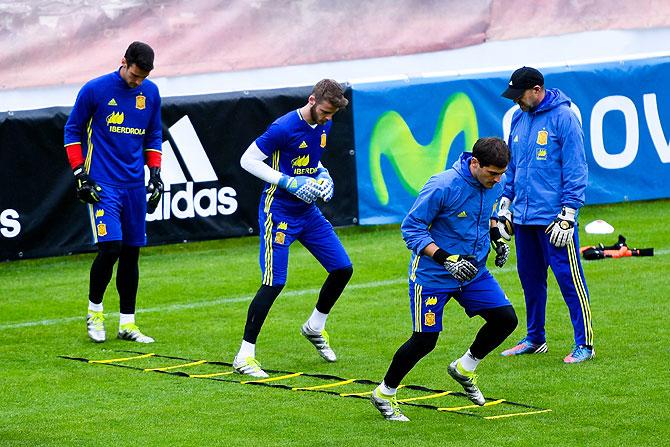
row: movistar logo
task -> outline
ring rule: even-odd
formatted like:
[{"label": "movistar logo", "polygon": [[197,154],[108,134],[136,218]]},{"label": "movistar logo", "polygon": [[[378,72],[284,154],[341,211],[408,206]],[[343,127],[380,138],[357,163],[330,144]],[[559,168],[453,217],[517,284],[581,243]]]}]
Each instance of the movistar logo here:
[{"label": "movistar logo", "polygon": [[[237,193],[233,187],[194,187],[194,184],[205,182],[220,182],[188,116],[185,116],[169,128],[171,139],[162,143],[162,166],[161,175],[164,182],[165,190],[158,207],[154,213],[147,215],[147,221],[168,220],[173,216],[180,219],[234,214],[238,207]],[[186,183],[185,188],[174,188],[178,191],[171,190],[172,186]],[[191,176],[187,181],[186,172]],[[144,172],[148,177],[148,169]],[[180,155],[179,159],[176,154]]]},{"label": "movistar logo", "polygon": [[295,158],[291,160],[291,163],[292,167],[304,167],[308,165],[310,161],[309,153],[305,155],[301,156]]},{"label": "movistar logo", "polygon": [[416,196],[429,177],[445,169],[450,149],[453,142],[460,133],[464,134],[464,151],[470,151],[478,137],[478,128],[475,110],[470,98],[466,94],[458,92],[449,97],[442,108],[432,140],[426,146],[417,142],[407,124],[400,114],[394,111],[385,112],[378,120],[372,132],[370,143],[370,173],[373,186],[379,202],[384,205],[389,203],[389,195],[385,180],[382,174],[381,163],[382,156],[386,157],[393,167],[396,175],[402,186],[410,193]]},{"label": "movistar logo", "polygon": [[107,116],[106,121],[107,125],[118,125],[123,124],[124,120],[124,112],[114,112]]}]

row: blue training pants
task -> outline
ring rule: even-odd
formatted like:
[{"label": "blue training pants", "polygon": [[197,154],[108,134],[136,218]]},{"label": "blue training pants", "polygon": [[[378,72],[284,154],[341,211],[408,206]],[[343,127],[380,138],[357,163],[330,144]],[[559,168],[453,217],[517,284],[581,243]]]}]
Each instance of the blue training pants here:
[{"label": "blue training pants", "polygon": [[545,232],[545,226],[527,225],[515,225],[515,233],[518,274],[524,291],[527,316],[527,337],[532,343],[540,344],[546,342],[545,322],[547,295],[547,270],[551,267],[569,311],[574,333],[575,344],[593,346],[593,336],[589,295],[580,260],[578,232],[576,227],[573,238],[566,247],[558,248],[549,243],[549,237]]}]

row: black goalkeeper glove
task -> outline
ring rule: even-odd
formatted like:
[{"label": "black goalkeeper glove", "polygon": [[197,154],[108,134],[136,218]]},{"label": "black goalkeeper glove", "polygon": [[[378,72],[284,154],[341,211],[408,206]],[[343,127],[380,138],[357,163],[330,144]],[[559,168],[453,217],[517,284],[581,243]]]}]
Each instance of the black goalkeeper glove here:
[{"label": "black goalkeeper glove", "polygon": [[73,171],[75,177],[76,189],[76,197],[83,203],[95,204],[100,201],[99,193],[103,190],[96,182],[91,179],[82,165],[76,167]]},{"label": "black goalkeeper glove", "polygon": [[509,256],[510,249],[501,233],[499,227],[495,226],[490,229],[490,241],[492,249],[496,252],[495,264],[496,266],[502,268],[506,262]]},{"label": "black goalkeeper glove", "polygon": [[478,271],[477,267],[473,264],[474,258],[473,256],[452,255],[441,249],[439,247],[432,257],[435,261],[443,265],[446,270],[459,282],[464,282],[472,280],[477,275]]},{"label": "black goalkeeper glove", "polygon": [[149,167],[150,177],[146,189],[147,193],[150,193],[147,203],[147,213],[149,214],[153,213],[156,209],[161,198],[162,194],[164,190],[164,185],[161,179],[160,174],[160,167]]}]

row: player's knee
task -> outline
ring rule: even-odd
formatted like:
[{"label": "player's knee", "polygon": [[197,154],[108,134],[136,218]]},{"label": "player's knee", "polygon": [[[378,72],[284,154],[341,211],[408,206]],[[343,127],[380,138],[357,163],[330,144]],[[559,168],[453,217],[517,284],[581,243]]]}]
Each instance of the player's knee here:
[{"label": "player's knee", "polygon": [[121,254],[122,250],[122,241],[111,241],[109,242],[98,242],[98,253],[97,258],[101,261],[108,263],[115,263],[118,259]]},{"label": "player's knee", "polygon": [[499,327],[509,333],[512,333],[518,325],[518,319],[513,307],[511,305],[499,308],[496,317],[497,323]]},{"label": "player's knee", "polygon": [[422,355],[426,355],[432,351],[435,347],[437,343],[439,336],[439,332],[414,332],[411,337],[410,340],[412,344],[415,351],[421,353]]},{"label": "player's knee", "polygon": [[139,258],[139,252],[140,248],[136,246],[123,245],[121,248],[119,257],[126,262],[137,262]]},{"label": "player's knee", "polygon": [[345,282],[345,283],[349,281],[353,274],[353,266],[350,265],[350,266],[338,269],[330,273],[335,276],[341,281]]}]

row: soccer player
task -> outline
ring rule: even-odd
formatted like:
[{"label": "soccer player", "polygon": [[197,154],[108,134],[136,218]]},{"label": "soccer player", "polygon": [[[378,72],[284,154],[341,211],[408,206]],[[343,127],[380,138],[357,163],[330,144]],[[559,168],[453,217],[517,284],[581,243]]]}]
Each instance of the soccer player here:
[{"label": "soccer player", "polygon": [[396,397],[396,391],[402,380],[419,361],[434,349],[441,331],[444,305],[453,297],[462,306],[469,317],[481,316],[485,322],[467,351],[448,366],[447,371],[452,378],[462,385],[469,399],[477,405],[484,405],[485,399],[477,384],[475,370],[482,359],[505,340],[513,331],[518,323],[515,311],[497,282],[485,267],[490,245],[496,253],[495,264],[501,268],[508,258],[509,248],[503,241],[492,217],[497,202],[502,193],[509,154],[507,144],[500,138],[481,138],[474,144],[472,153],[464,152],[451,168],[431,177],[424,186],[401,226],[402,235],[412,254],[409,265],[409,292],[413,331],[412,336],[397,350],[382,383],[372,391],[371,402],[388,421],[408,421],[399,408]]},{"label": "soccer player", "polygon": [[[136,297],[139,279],[139,247],[146,245],[145,213],[154,211],[164,190],[160,176],[162,133],[160,109],[161,101],[157,85],[146,79],[153,68],[154,52],[150,46],[141,42],[134,42],[128,47],[118,70],[87,82],[80,91],[65,127],[64,138],[66,152],[75,177],[77,197],[88,205],[93,236],[98,251],[90,271],[89,301],[87,319],[88,336],[95,342],[104,342],[106,338],[102,299],[117,262],[116,286],[120,300],[120,317],[118,338],[143,343],[152,343],[154,339],[143,334],[135,323]],[[145,190],[144,163],[149,167],[150,177]],[[151,193],[147,204],[146,191]]]},{"label": "soccer player", "polygon": [[527,314],[527,335],[515,346],[502,352],[503,357],[547,352],[545,325],[547,294],[547,271],[550,266],[569,310],[574,333],[574,347],[564,359],[564,363],[581,363],[595,356],[589,294],[580,260],[577,225],[578,211],[584,202],[588,176],[582,129],[577,117],[570,107],[571,99],[558,89],[545,89],[543,74],[532,67],[522,67],[512,74],[508,87],[501,95],[512,100],[521,107],[513,115],[509,143],[511,154],[508,181],[500,203],[499,222],[502,236],[508,240],[515,234],[518,274],[524,291]]},{"label": "soccer player", "polygon": [[[334,114],[349,104],[338,82],[325,78],[315,85],[306,105],[275,120],[265,132],[250,145],[241,158],[241,167],[267,183],[261,197],[259,208],[261,285],[249,307],[241,347],[234,359],[233,366],[237,372],[255,377],[268,377],[256,359],[255,347],[258,335],[272,305],[286,283],[289,247],[296,239],[306,247],[328,272],[312,314],[301,328],[301,334],[313,344],[319,354],[328,362],[336,362],[336,355],[330,345],[325,326],[328,315],[353,273],[352,263],[332,227],[315,205],[317,199],[328,201],[333,197],[334,189],[333,180],[320,160],[325,149]],[[270,164],[264,163],[270,157]]]}]

